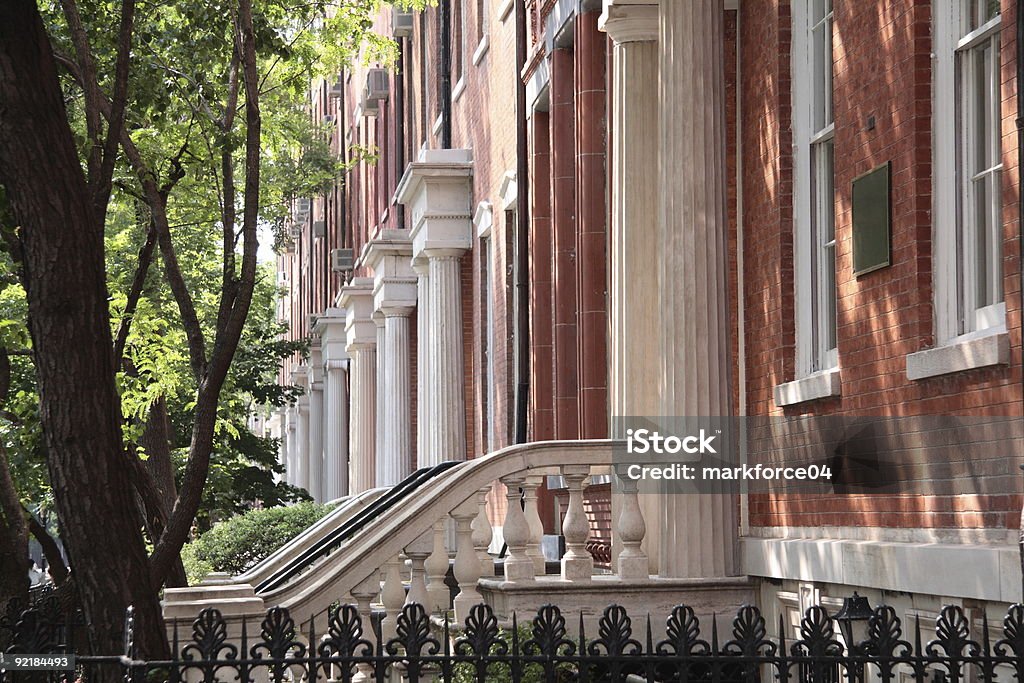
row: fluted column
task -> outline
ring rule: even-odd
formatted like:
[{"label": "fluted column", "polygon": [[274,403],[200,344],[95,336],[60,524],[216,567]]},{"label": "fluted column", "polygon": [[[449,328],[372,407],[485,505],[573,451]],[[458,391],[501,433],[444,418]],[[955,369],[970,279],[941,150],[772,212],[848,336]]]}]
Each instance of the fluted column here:
[{"label": "fluted column", "polygon": [[412,410],[410,316],[416,304],[417,282],[411,265],[412,247],[408,231],[403,229],[384,229],[369,243],[365,252],[366,263],[374,271],[373,299],[375,320],[378,324],[378,413],[377,486],[395,485],[412,472]]},{"label": "fluted column", "polygon": [[378,485],[394,485],[410,474],[412,469],[411,400],[411,370],[410,357],[409,310],[401,308],[389,308],[384,310],[385,320],[384,350],[386,372],[384,385],[389,393],[384,408],[384,441],[383,454],[380,460],[384,460],[385,465],[383,473],[378,470]]},{"label": "fluted column", "polygon": [[352,408],[350,432],[350,489],[352,493],[359,493],[374,487],[375,477],[376,405],[376,350],[372,345],[350,347],[352,380]]},{"label": "fluted column", "polygon": [[304,393],[297,399],[295,409],[296,423],[295,439],[294,472],[292,484],[300,488],[308,490],[309,484],[309,386],[309,370],[307,366],[300,366],[292,371],[291,375],[292,383],[301,389]]},{"label": "fluted column", "polygon": [[413,261],[412,266],[417,276],[417,305],[416,309],[417,329],[417,375],[416,398],[417,420],[416,447],[417,463],[420,468],[438,463],[437,459],[428,446],[432,422],[431,415],[431,405],[427,398],[430,356],[429,350],[429,326],[428,322],[429,306],[428,302],[429,288],[428,263],[424,257]]},{"label": "fluted column", "polygon": [[[396,194],[396,200],[406,206],[412,223],[409,233],[413,259],[418,265],[421,280],[417,282],[418,299],[419,361],[422,373],[418,406],[420,427],[418,432],[419,464],[425,466],[448,460],[464,460],[466,456],[462,301],[459,257],[472,246],[472,152],[464,149],[422,150],[418,160],[407,165]],[[422,264],[426,260],[426,283],[422,279]]]},{"label": "fluted column", "polygon": [[374,486],[382,486],[387,485],[387,476],[385,472],[387,463],[384,445],[385,439],[385,413],[390,391],[386,382],[386,374],[387,356],[385,352],[385,324],[384,315],[375,312],[373,319],[376,329],[376,348],[378,352],[376,358],[376,395],[374,451],[375,457]]},{"label": "fluted column", "polygon": [[283,479],[287,484],[294,485],[295,467],[295,457],[296,447],[295,443],[296,411],[295,406],[290,406],[286,411],[285,416],[284,437],[283,441],[285,446],[284,459],[285,470]]},{"label": "fluted column", "polygon": [[431,403],[433,450],[439,461],[464,460],[466,455],[464,378],[460,262],[461,250],[434,249],[426,252],[429,262],[429,331],[431,359],[427,401]]},{"label": "fluted column", "polygon": [[309,433],[309,456],[308,477],[309,485],[308,490],[316,502],[324,502],[325,491],[323,434],[324,420],[324,376],[320,343],[318,338],[310,348]]},{"label": "fluted column", "polygon": [[373,281],[368,278],[354,278],[341,292],[340,303],[346,310],[346,349],[350,356],[351,388],[350,425],[350,493],[358,493],[373,487],[375,482],[377,393],[377,340],[376,329],[373,319]]},{"label": "fluted column", "polygon": [[338,308],[329,308],[317,320],[316,332],[320,335],[321,343],[324,381],[324,452],[323,469],[324,481],[323,494],[325,502],[349,495],[349,429],[348,360],[346,329],[346,311]]},{"label": "fluted column", "polygon": [[[660,2],[660,136],[659,176],[661,180],[658,246],[662,319],[660,333],[665,387],[659,416],[731,416],[731,364],[728,335],[727,231],[725,165],[725,91],[723,46],[724,0],[705,0],[701,2]],[[690,496],[663,496],[659,574],[670,577],[718,577],[736,574],[734,497],[726,493]]]},{"label": "fluted column", "polygon": [[[276,410],[278,427],[277,432],[277,436],[279,439],[278,458],[278,462],[281,467],[287,469],[288,455],[288,443],[287,408],[281,407]],[[284,481],[284,475],[276,478],[277,481]]]},{"label": "fluted column", "polygon": [[[624,439],[623,426],[619,417],[660,415],[662,386],[660,349],[659,258],[660,245],[657,236],[659,181],[657,160],[659,152],[658,53],[658,0],[643,3],[604,0],[604,10],[598,25],[613,41],[611,104],[612,127],[610,255],[610,343],[609,403],[612,420],[610,435]],[[651,572],[657,572],[659,512],[664,496],[646,493],[638,498],[650,531],[644,541]],[[625,501],[617,491],[612,496],[613,515],[620,516]],[[621,535],[613,531],[613,553],[623,550]]]}]

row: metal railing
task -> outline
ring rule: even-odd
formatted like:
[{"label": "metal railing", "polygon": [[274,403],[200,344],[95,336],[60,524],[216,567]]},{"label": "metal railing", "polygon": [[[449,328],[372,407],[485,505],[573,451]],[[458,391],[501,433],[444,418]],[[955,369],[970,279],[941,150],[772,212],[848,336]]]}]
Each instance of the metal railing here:
[{"label": "metal railing", "polygon": [[[380,637],[390,629],[375,614],[368,628],[356,605],[335,605],[321,631],[313,619],[303,634],[285,608],[271,608],[259,624],[243,622],[235,633],[218,609],[208,607],[199,614],[183,638],[179,623],[172,624],[172,660],[139,660],[133,641],[133,621],[130,609],[126,621],[125,653],[118,657],[77,657],[75,671],[47,674],[51,680],[92,680],[99,666],[118,667],[125,681],[229,681],[243,683],[270,681],[378,681],[442,681],[456,683],[475,681],[610,681],[704,683],[813,683],[914,681],[918,683],[987,683],[1024,681],[1024,605],[1012,605],[1005,615],[998,639],[990,637],[988,619],[982,616],[980,632],[971,637],[972,622],[960,606],[944,606],[934,623],[935,639],[924,640],[919,616],[907,633],[894,607],[878,606],[866,621],[866,638],[850,649],[842,642],[836,618],[819,605],[807,609],[795,633],[788,636],[781,615],[775,635],[769,635],[768,624],[757,607],[742,606],[732,620],[729,634],[721,635],[715,619],[705,634],[700,619],[690,606],[677,605],[662,623],[642,614],[637,625],[622,605],[607,606],[596,623],[596,634],[588,634],[583,614],[568,620],[556,605],[543,605],[530,620],[500,624],[489,605],[475,605],[462,624],[453,624],[447,616],[430,615],[419,603],[408,603],[395,618],[393,638]],[[71,652],[62,639],[72,631],[37,608],[0,619],[0,637],[6,637],[8,653],[57,654]],[[0,672],[0,682],[16,680],[23,672]]]}]

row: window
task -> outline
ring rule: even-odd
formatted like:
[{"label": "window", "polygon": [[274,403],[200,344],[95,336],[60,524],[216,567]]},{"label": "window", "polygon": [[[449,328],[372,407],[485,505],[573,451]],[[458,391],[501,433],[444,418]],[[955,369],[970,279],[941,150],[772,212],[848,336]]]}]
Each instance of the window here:
[{"label": "window", "polygon": [[[936,327],[940,342],[979,332],[1006,328],[1002,262],[1002,232],[1000,74],[1000,9],[998,0],[938,0],[935,9],[934,133],[935,137],[935,263]],[[953,101],[954,107],[942,105]]]},{"label": "window", "polygon": [[794,200],[796,293],[797,299],[797,372],[804,376],[836,367],[838,363],[836,325],[836,270],[833,85],[833,13],[831,0],[802,0],[794,4],[793,61]]},{"label": "window", "polygon": [[483,326],[480,342],[483,367],[485,378],[482,389],[483,445],[488,452],[494,449],[495,425],[495,378],[493,354],[495,324],[493,298],[493,276],[491,238],[490,234],[480,239],[481,279],[481,299]]}]

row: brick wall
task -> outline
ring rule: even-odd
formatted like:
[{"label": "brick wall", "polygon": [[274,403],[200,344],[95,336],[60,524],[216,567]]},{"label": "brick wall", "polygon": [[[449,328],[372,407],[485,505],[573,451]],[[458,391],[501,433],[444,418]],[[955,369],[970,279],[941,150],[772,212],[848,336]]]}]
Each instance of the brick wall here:
[{"label": "brick wall", "polygon": [[[1021,310],[1017,194],[1018,173],[1015,130],[1014,3],[1003,0],[1002,58],[1004,283],[1012,363],[917,381],[906,379],[906,354],[934,346],[932,299],[932,142],[931,0],[894,0],[890,3],[835,0],[835,156],[839,365],[842,379],[842,396],[780,409],[773,404],[773,386],[794,379],[792,192],[789,67],[790,13],[787,0],[752,0],[741,3],[744,299],[748,414],[920,415],[931,414],[1021,415]],[[954,497],[762,496],[750,500],[752,526],[853,526],[1007,528],[1018,525],[1020,502],[1015,496]],[[852,273],[851,181],[886,162],[891,162],[892,214],[892,266],[856,278]]]}]

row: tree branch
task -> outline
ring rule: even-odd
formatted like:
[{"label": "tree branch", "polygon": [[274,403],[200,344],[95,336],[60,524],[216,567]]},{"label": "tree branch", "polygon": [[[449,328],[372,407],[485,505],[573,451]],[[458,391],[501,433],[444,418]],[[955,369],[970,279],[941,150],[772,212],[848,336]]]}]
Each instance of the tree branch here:
[{"label": "tree branch", "polygon": [[40,545],[49,567],[49,573],[55,584],[62,585],[69,575],[69,570],[65,563],[59,546],[43,525],[28,508],[23,507],[23,512],[27,521],[28,530]]},{"label": "tree branch", "polygon": [[115,78],[106,139],[103,149],[102,160],[98,175],[95,179],[91,178],[93,201],[97,216],[105,216],[111,190],[111,181],[118,152],[120,137],[125,117],[135,5],[135,0],[123,0],[115,69]]},{"label": "tree branch", "polygon": [[87,132],[90,142],[90,147],[87,159],[88,179],[91,187],[99,178],[102,161],[102,148],[100,144],[101,126],[100,99],[101,95],[97,78],[97,72],[87,33],[75,0],[59,0],[68,26],[74,48],[78,58],[76,63],[77,79],[84,92]]},{"label": "tree branch", "polygon": [[115,367],[120,368],[122,361],[125,347],[131,326],[150,266],[157,241],[157,232],[154,222],[150,220],[146,240],[139,252],[138,263],[127,297],[127,302],[116,335],[114,343],[114,351]]}]

